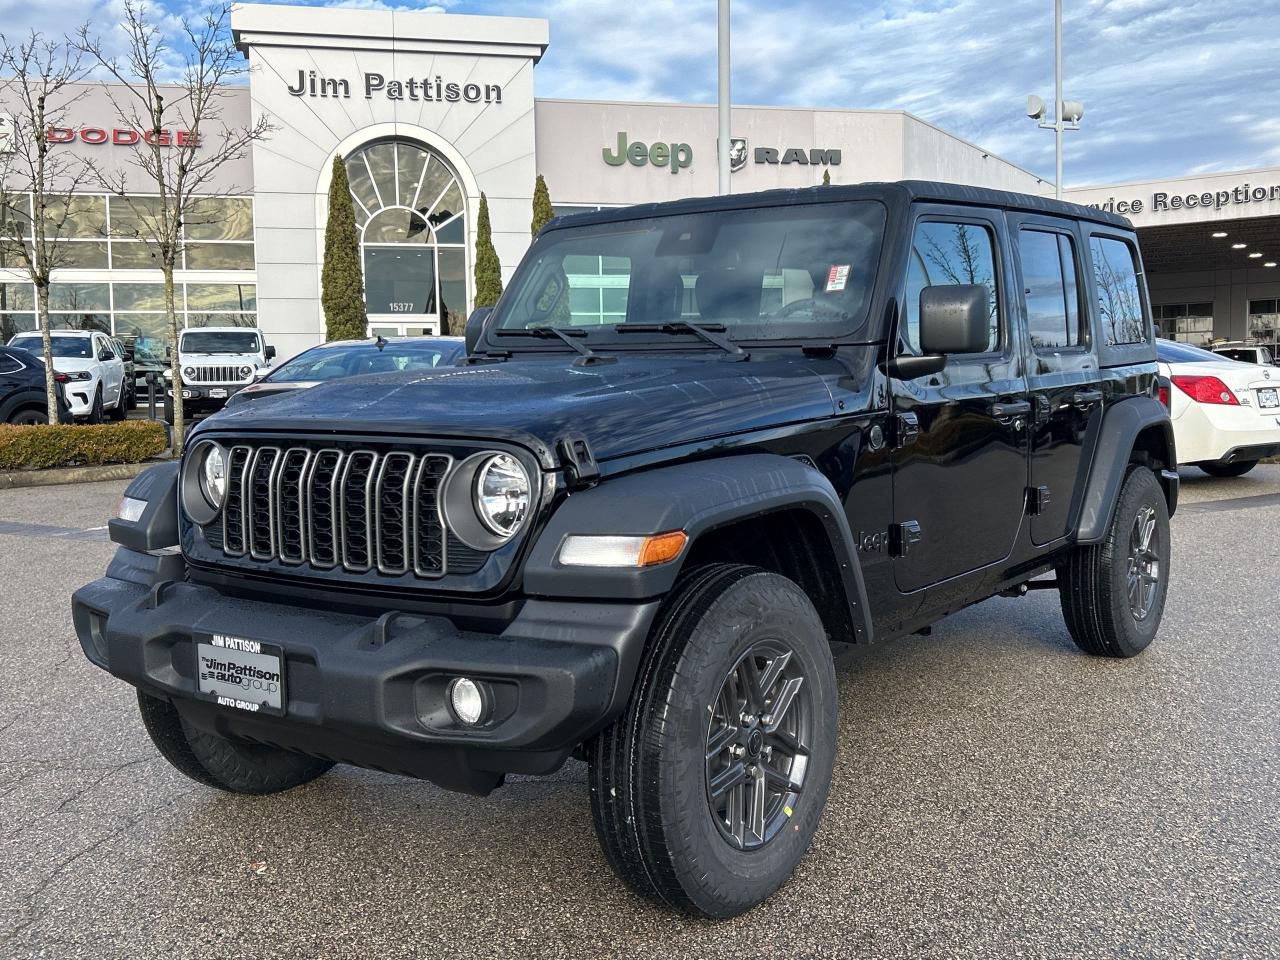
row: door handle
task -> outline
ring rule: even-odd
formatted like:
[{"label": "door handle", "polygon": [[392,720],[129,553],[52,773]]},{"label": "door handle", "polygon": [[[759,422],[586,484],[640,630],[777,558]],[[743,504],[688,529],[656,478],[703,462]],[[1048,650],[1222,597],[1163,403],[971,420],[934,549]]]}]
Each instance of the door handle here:
[{"label": "door handle", "polygon": [[1001,402],[993,404],[991,411],[993,416],[997,419],[1007,421],[1017,416],[1025,415],[1031,412],[1032,406],[1029,401],[1015,401],[1011,402]]},{"label": "door handle", "polygon": [[1077,408],[1082,409],[1099,402],[1103,400],[1103,391],[1096,389],[1076,391],[1073,395],[1073,403]]}]

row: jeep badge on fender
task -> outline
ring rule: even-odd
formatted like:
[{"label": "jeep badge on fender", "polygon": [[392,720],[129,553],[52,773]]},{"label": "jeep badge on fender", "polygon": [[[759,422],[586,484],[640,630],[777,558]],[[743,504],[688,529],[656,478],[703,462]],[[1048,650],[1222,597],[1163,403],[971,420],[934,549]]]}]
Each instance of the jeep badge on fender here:
[{"label": "jeep badge on fender", "polygon": [[[921,632],[949,613],[992,596],[1056,587],[1068,631],[1087,654],[1132,658],[1155,639],[1165,604],[1178,480],[1169,414],[1157,398],[1155,338],[1137,242],[1130,222],[1108,212],[1036,197],[947,184],[904,182],[735,195],[586,213],[554,220],[541,231],[494,309],[476,310],[466,325],[467,356],[457,366],[337,380],[229,409],[195,427],[180,462],[155,467],[132,482],[109,531],[120,548],[107,576],[75,592],[73,616],[86,657],[136,688],[142,721],[161,753],[184,774],[211,788],[258,795],[306,784],[340,761],[393,771],[480,796],[501,786],[507,774],[550,775],[572,756],[586,761],[594,826],[610,865],[638,893],[692,914],[725,919],[756,906],[785,883],[813,840],[831,784],[838,726],[833,649]],[[678,163],[677,154],[645,147],[648,162]]]}]

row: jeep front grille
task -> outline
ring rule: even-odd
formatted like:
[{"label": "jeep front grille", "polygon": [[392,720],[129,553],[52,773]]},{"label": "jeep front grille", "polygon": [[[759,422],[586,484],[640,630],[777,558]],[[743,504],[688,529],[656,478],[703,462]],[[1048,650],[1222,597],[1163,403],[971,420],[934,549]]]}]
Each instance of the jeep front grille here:
[{"label": "jeep front grille", "polygon": [[239,384],[247,380],[240,375],[240,371],[244,364],[234,365],[194,366],[190,368],[193,375],[188,377],[184,371],[183,382],[194,384]]},{"label": "jeep front grille", "polygon": [[357,574],[373,571],[394,576],[410,573],[428,579],[445,575],[450,545],[441,510],[440,489],[454,460],[447,454],[400,451],[235,445],[229,448],[226,502],[222,512],[221,549],[225,556],[326,570],[338,569]]}]

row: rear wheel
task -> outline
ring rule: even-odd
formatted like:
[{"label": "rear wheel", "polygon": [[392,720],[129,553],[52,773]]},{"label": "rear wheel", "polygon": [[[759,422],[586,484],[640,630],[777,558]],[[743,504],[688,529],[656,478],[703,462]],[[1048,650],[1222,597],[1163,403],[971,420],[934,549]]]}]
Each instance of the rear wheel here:
[{"label": "rear wheel", "polygon": [[1218,478],[1229,478],[1242,476],[1252,470],[1257,464],[1258,460],[1250,460],[1225,463],[1214,461],[1201,462],[1196,464],[1199,468],[1209,475]]},{"label": "rear wheel", "polygon": [[697,569],[677,586],[653,635],[625,715],[597,738],[590,751],[592,808],[597,835],[614,870],[639,893],[692,913],[721,918],[734,916],[760,903],[784,884],[807,849],[826,804],[835,752],[836,684],[827,636],[813,605],[796,584],[776,574],[749,566],[719,564]]},{"label": "rear wheel", "polygon": [[175,421],[174,406],[173,398],[166,394],[163,404],[163,417],[166,423],[173,425]]},{"label": "rear wheel", "polygon": [[333,762],[324,761],[265,745],[240,742],[197,730],[185,722],[171,703],[138,690],[137,695],[141,717],[146,731],[161,754],[184,775],[210,787],[236,793],[261,795],[284,791],[314,780],[332,768]]},{"label": "rear wheel", "polygon": [[46,414],[41,410],[37,408],[24,408],[11,416],[8,422],[14,425],[34,425],[46,423],[48,419]]},{"label": "rear wheel", "polygon": [[1168,506],[1158,481],[1149,469],[1139,466],[1132,468],[1120,492],[1107,536],[1100,544],[1077,547],[1059,572],[1061,605],[1068,630],[1078,646],[1089,654],[1111,657],[1132,657],[1143,651],[1155,637],[1162,616],[1168,585],[1170,550]]}]

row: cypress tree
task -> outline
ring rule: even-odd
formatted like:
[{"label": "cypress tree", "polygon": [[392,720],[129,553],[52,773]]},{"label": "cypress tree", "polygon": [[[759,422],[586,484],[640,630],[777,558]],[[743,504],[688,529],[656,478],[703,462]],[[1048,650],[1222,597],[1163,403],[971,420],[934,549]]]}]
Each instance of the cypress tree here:
[{"label": "cypress tree", "polygon": [[482,193],[477,217],[474,276],[475,284],[475,307],[492,307],[497,301],[502,292],[500,265],[492,240],[489,211],[486,194]]},{"label": "cypress tree", "polygon": [[359,239],[355,223],[354,210],[345,163],[335,156],[329,193],[328,221],[326,225],[321,300],[326,322],[326,340],[361,339],[366,338],[368,322],[364,299]]},{"label": "cypress tree", "polygon": [[827,186],[831,185],[831,179],[830,175],[829,170],[824,170],[822,182],[822,185]]},{"label": "cypress tree", "polygon": [[531,232],[535,239],[543,226],[552,219],[554,215],[548,189],[543,175],[539,174],[536,179],[533,201],[533,215],[531,225]]}]

